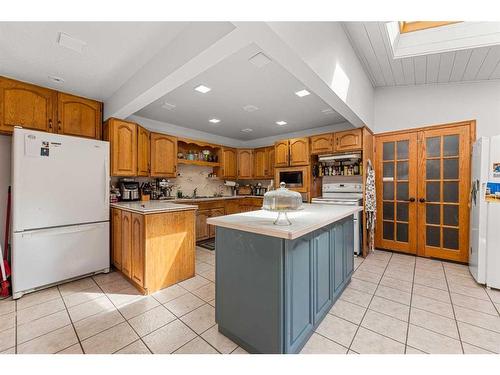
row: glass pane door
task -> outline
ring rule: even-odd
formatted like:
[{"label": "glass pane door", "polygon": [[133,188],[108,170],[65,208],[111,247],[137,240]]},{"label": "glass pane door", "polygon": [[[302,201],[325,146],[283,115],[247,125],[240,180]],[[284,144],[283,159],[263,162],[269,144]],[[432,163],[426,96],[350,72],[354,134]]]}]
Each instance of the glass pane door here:
[{"label": "glass pane door", "polygon": [[467,205],[470,169],[470,149],[469,126],[457,126],[457,127],[423,131],[419,133],[419,165],[423,168],[419,172],[418,188],[419,244],[418,254],[421,255],[461,261],[465,261],[467,257],[467,244],[468,228],[467,217],[468,209]]},{"label": "glass pane door", "polygon": [[377,217],[376,246],[382,248],[397,250],[416,254],[416,203],[415,199],[417,186],[416,180],[417,176],[416,170],[417,158],[417,136],[415,132],[406,134],[378,137],[376,147],[376,174],[382,178],[377,178],[377,207],[378,213]]}]

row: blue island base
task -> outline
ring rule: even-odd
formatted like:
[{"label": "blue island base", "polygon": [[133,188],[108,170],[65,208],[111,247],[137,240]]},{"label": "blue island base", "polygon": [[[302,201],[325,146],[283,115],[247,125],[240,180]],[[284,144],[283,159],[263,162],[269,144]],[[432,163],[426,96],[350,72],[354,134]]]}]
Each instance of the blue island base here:
[{"label": "blue island base", "polygon": [[303,347],[350,281],[354,266],[353,237],[353,215],[293,240],[285,239],[220,227],[216,227],[216,320],[220,332],[251,353],[298,353]]}]

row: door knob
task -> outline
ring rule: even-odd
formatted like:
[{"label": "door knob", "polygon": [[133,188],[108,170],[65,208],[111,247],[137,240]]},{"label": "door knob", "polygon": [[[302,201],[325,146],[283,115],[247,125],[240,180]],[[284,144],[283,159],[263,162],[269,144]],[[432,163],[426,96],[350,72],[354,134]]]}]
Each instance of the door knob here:
[{"label": "door knob", "polygon": [[421,198],[420,197],[419,202],[422,203],[426,202],[426,199],[425,198]]}]

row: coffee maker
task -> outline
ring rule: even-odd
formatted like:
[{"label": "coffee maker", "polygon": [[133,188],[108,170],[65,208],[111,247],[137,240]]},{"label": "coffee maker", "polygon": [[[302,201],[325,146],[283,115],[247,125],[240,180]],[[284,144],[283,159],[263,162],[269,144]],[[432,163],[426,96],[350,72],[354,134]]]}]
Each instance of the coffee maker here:
[{"label": "coffee maker", "polygon": [[122,178],[124,179],[120,179],[119,183],[121,196],[122,201],[135,201],[139,200],[140,197],[139,192],[139,183],[133,180],[134,179],[130,179]]}]

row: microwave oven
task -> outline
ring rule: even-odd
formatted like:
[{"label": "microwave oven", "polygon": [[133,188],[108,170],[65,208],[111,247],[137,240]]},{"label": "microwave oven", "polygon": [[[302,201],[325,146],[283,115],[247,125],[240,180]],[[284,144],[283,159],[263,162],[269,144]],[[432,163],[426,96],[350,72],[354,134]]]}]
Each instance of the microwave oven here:
[{"label": "microwave oven", "polygon": [[301,167],[276,168],[275,173],[275,182],[278,187],[281,182],[283,182],[286,184],[286,188],[300,192],[307,192],[308,190],[309,167],[305,166]]}]

